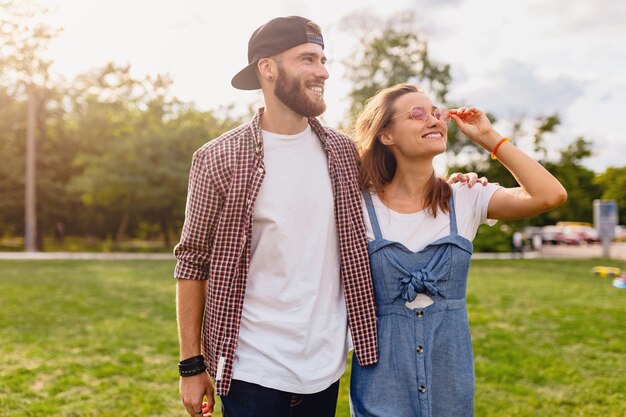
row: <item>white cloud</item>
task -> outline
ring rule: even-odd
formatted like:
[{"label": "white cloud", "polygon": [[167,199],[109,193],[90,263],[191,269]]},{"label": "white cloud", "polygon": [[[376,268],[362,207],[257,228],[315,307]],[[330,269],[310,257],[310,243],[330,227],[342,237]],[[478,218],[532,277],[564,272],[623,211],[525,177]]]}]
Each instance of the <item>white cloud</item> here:
[{"label": "white cloud", "polygon": [[502,117],[515,117],[522,115],[533,118],[558,112],[565,108],[583,92],[582,82],[574,80],[568,77],[552,78],[543,78],[534,73],[533,67],[527,64],[508,59],[501,62],[500,66],[470,80],[466,80],[463,86],[452,93],[455,99],[477,105]]}]

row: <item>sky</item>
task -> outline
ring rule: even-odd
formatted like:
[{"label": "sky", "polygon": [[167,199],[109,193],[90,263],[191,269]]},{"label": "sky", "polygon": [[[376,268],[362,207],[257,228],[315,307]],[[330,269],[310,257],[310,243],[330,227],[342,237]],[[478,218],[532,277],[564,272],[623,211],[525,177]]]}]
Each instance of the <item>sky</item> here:
[{"label": "sky", "polygon": [[[49,56],[54,60],[53,70],[69,78],[111,62],[132,65],[134,76],[168,73],[174,81],[172,92],[182,100],[194,102],[199,109],[208,110],[234,104],[236,113],[246,114],[250,104],[261,105],[261,93],[235,90],[230,84],[231,77],[247,64],[247,41],[257,27],[276,16],[302,15],[320,24],[324,34],[330,77],[326,84],[325,97],[328,108],[323,117],[325,123],[335,127],[345,117],[349,103],[347,96],[350,87],[342,63],[358,45],[353,35],[343,27],[343,19],[350,14],[368,12],[378,17],[387,18],[410,10],[415,13],[417,33],[428,42],[431,59],[451,65],[453,79],[448,98],[458,103],[476,106],[494,114],[499,121],[495,128],[506,136],[514,121],[523,117],[532,128],[535,118],[558,112],[562,122],[556,133],[545,137],[551,156],[581,135],[592,142],[594,155],[583,162],[587,167],[601,173],[609,166],[625,166],[626,142],[623,126],[626,97],[626,2],[607,0],[532,0],[517,2],[490,0],[276,0],[253,1],[233,0],[49,0],[40,2],[53,8],[47,22],[64,29],[61,35],[50,44]],[[530,152],[530,138],[520,138],[516,144]]]}]

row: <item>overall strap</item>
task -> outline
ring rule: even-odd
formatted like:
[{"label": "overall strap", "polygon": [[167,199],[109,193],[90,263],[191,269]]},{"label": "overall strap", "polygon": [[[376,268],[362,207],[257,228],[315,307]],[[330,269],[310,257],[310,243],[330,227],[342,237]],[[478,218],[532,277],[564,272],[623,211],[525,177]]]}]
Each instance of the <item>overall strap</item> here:
[{"label": "overall strap", "polygon": [[454,199],[453,195],[451,195],[449,201],[449,210],[450,224],[450,228],[451,234],[456,235],[458,234],[457,224],[456,217]]},{"label": "overall strap", "polygon": [[382,235],[377,218],[373,204],[372,198],[370,192],[366,190],[367,191],[363,191],[363,195],[365,200],[369,216],[371,225],[374,232],[375,238],[377,240],[382,240]]}]

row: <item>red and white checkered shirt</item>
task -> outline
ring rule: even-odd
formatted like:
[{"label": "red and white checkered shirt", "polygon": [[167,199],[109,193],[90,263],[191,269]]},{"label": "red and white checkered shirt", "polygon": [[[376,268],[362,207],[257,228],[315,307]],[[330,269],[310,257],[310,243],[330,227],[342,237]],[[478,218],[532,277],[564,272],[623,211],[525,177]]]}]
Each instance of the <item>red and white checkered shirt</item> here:
[{"label": "red and white checkered shirt", "polygon": [[[219,395],[226,395],[229,391],[250,262],[253,207],[265,174],[260,119],[264,109],[260,109],[252,120],[206,144],[194,154],[190,173],[185,220],[180,241],[174,251],[177,261],[175,276],[180,279],[208,280],[202,339],[202,347],[209,373],[216,381],[216,390]],[[328,158],[328,165],[334,193],[335,214],[340,248],[341,272],[351,333],[358,364],[367,365],[377,363],[378,355],[375,310],[365,231],[362,214],[361,197],[357,181],[358,159],[352,142],[348,136],[323,126],[313,117],[308,122],[321,141]]]}]

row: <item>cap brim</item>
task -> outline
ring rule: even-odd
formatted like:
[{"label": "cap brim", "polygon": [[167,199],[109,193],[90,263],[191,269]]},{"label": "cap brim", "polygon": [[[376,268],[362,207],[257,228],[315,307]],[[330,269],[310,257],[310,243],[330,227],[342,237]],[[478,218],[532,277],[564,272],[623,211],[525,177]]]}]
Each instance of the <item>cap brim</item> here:
[{"label": "cap brim", "polygon": [[236,88],[242,90],[254,90],[262,88],[256,76],[256,71],[257,61],[251,63],[234,76],[231,81],[231,85]]}]

